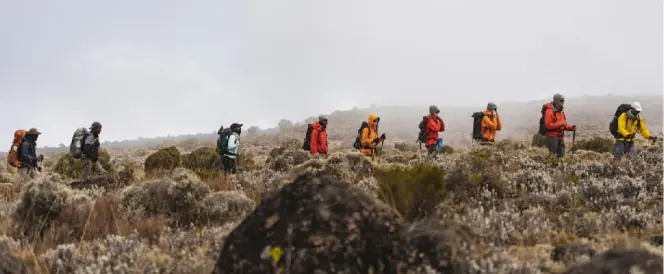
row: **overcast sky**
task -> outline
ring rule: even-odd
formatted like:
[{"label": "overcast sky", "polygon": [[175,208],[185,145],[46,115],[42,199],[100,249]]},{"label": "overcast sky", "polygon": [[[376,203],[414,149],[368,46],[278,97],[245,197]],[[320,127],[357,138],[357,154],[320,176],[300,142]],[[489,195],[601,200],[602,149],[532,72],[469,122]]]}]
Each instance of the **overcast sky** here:
[{"label": "overcast sky", "polygon": [[488,100],[501,101],[548,98],[556,91],[568,96],[615,93],[662,94],[662,8],[660,0],[622,0],[544,1],[522,0],[481,1],[317,1],[313,0],[247,1],[170,1],[162,0],[70,1],[0,0],[0,121],[0,143],[9,147],[14,129],[37,127],[43,132],[38,145],[68,144],[75,128],[89,125],[96,119],[104,125],[102,140],[117,140],[173,134],[208,132],[236,120],[249,125],[274,126],[281,117],[298,121],[318,113],[372,104],[456,104],[484,106]]}]

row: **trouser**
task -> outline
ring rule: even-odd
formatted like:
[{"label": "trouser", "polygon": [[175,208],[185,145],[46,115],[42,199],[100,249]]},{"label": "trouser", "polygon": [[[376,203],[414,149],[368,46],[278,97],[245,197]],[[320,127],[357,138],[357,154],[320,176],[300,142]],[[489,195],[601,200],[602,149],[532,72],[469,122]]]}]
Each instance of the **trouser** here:
[{"label": "trouser", "polygon": [[231,158],[227,156],[224,156],[222,162],[224,173],[228,174],[229,173],[236,173],[236,165],[237,159],[235,158]]},{"label": "trouser", "polygon": [[437,151],[438,145],[436,144],[431,144],[426,146],[429,158],[437,158]]},{"label": "trouser", "polygon": [[83,165],[80,176],[80,179],[88,179],[91,177],[105,172],[100,162],[98,161],[93,162],[91,159],[84,159],[86,158],[82,159],[82,165]]},{"label": "trouser", "polygon": [[38,174],[36,169],[31,167],[21,167],[23,168],[19,168],[19,174],[23,181],[24,180],[30,180],[36,178]]},{"label": "trouser", "polygon": [[548,147],[550,153],[552,153],[556,154],[558,158],[564,157],[565,153],[565,150],[564,137],[558,136],[547,136],[547,149]]},{"label": "trouser", "polygon": [[616,141],[614,145],[614,160],[621,160],[623,155],[626,154],[628,155],[628,159],[633,159],[635,155],[634,141]]}]

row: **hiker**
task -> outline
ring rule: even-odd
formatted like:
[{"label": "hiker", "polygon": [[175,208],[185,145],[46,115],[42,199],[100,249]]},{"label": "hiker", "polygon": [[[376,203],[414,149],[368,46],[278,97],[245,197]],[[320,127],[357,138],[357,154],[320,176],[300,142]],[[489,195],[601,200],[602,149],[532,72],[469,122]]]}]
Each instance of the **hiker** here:
[{"label": "hiker", "polygon": [[326,116],[320,115],[319,120],[312,125],[312,129],[310,139],[310,153],[314,156],[316,156],[320,153],[324,153],[326,158],[329,156],[328,149],[328,144],[326,126],[327,128],[328,120]]},{"label": "hiker", "polygon": [[386,137],[384,133],[379,137],[377,135],[378,125],[381,118],[374,114],[370,114],[368,118],[368,127],[362,129],[361,138],[361,142],[362,146],[360,150],[360,154],[374,158],[377,144],[384,141]]},{"label": "hiker", "polygon": [[18,158],[22,165],[18,168],[20,174],[22,178],[26,180],[33,179],[38,175],[38,172],[41,172],[41,167],[38,166],[38,162],[44,157],[42,155],[36,156],[36,142],[38,138],[41,133],[35,128],[31,128],[26,134],[18,149],[19,153],[19,157]]},{"label": "hiker", "polygon": [[99,135],[102,129],[102,125],[98,122],[94,121],[90,127],[90,134],[87,135],[84,140],[83,148],[81,152],[81,157],[83,164],[83,168],[80,176],[82,180],[83,179],[89,179],[93,175],[100,173],[104,173],[105,171],[99,161],[99,147],[100,149]]},{"label": "hiker", "polygon": [[439,116],[440,111],[438,107],[434,105],[430,105],[429,110],[429,115],[422,117],[427,120],[425,129],[426,137],[425,147],[427,148],[428,156],[429,158],[433,159],[437,158],[438,149],[439,143],[439,132],[443,132],[445,130],[445,126],[443,120]]},{"label": "hiker", "polygon": [[239,137],[241,133],[241,128],[244,124],[233,123],[230,127],[230,134],[224,139],[227,139],[226,145],[227,147],[223,152],[223,159],[222,161],[224,169],[224,173],[226,174],[230,173],[235,174],[237,169],[237,157],[239,141]]},{"label": "hiker", "polygon": [[651,135],[645,124],[643,119],[639,114],[644,110],[639,102],[633,102],[630,107],[630,108],[620,114],[617,119],[617,134],[614,136],[616,141],[614,145],[614,161],[618,161],[621,160],[623,155],[627,153],[629,160],[633,159],[635,155],[634,140],[638,129],[643,137],[652,141],[657,140],[657,137]]},{"label": "hiker", "polygon": [[547,146],[550,153],[556,154],[558,158],[564,157],[565,153],[564,134],[565,131],[576,131],[576,125],[568,125],[567,122],[565,113],[563,112],[564,106],[564,96],[558,93],[553,96],[553,101],[543,105],[542,112],[543,117],[540,120],[540,134],[546,135],[547,141]]},{"label": "hiker", "polygon": [[497,112],[497,107],[495,103],[489,102],[485,111],[484,112],[484,116],[481,123],[481,134],[480,145],[493,145],[495,140],[496,132],[502,130],[502,123],[499,116]]}]

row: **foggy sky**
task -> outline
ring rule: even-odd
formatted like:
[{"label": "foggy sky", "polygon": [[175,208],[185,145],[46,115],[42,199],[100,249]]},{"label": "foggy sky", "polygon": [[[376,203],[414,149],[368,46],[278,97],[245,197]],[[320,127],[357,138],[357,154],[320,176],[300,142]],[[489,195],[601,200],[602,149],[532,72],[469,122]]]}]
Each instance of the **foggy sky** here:
[{"label": "foggy sky", "polygon": [[662,1],[649,0],[629,1],[620,0],[548,1],[516,0],[486,1],[316,1],[312,0],[250,1],[81,1],[22,1],[0,0],[0,118],[0,144],[9,147],[14,129],[36,127],[43,132],[38,146],[68,144],[75,127],[88,127],[95,119],[104,125],[102,141],[214,131],[222,124],[226,125],[237,120],[247,125],[274,126],[281,117],[298,121],[307,117],[355,106],[408,104],[413,105],[485,105],[488,100],[497,102],[549,98],[555,91],[570,96],[589,94],[662,94]]}]

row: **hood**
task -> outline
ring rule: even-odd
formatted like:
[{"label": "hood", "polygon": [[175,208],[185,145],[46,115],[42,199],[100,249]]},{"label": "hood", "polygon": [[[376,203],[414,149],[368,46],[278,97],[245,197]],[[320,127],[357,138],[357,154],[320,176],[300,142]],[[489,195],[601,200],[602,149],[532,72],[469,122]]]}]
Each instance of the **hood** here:
[{"label": "hood", "polygon": [[376,126],[373,121],[378,118],[378,116],[374,114],[370,114],[368,117],[368,121],[367,121],[370,128],[375,129],[376,127]]},{"label": "hood", "polygon": [[321,126],[320,122],[317,121],[312,124],[312,128],[316,130],[320,130],[319,131],[323,129],[322,124]]}]

